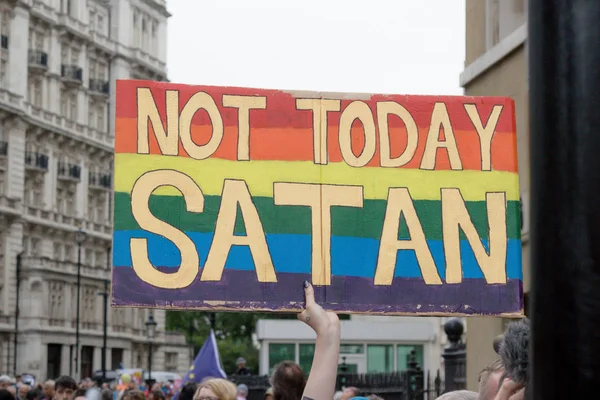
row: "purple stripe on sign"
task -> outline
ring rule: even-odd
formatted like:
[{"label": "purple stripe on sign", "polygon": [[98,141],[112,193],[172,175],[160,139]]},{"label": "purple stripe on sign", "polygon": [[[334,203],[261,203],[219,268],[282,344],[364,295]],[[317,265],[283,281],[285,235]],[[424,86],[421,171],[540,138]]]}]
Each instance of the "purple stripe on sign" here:
[{"label": "purple stripe on sign", "polygon": [[[333,277],[331,287],[315,287],[316,300],[327,309],[340,312],[399,313],[450,313],[470,315],[491,315],[520,313],[522,309],[522,281],[512,278],[506,285],[488,285],[484,279],[465,279],[461,284],[427,285],[419,278],[395,278],[391,286],[374,286],[371,278],[349,277]],[[304,298],[302,283],[310,278],[310,274],[278,273],[278,283],[258,283],[255,271],[225,270],[221,282],[201,282],[197,280],[187,288],[173,290],[153,287],[140,280],[131,267],[115,267],[113,273],[113,306],[159,307],[164,308],[193,308],[231,310],[247,308],[256,311],[284,310],[292,312],[302,310]]]}]

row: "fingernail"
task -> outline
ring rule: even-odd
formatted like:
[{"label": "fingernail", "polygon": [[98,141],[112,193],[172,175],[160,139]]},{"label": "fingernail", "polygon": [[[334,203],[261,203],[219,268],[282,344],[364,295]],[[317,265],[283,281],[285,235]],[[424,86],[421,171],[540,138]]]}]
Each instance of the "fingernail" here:
[{"label": "fingernail", "polygon": [[308,288],[310,284],[309,283],[307,280],[305,280],[303,286],[305,287],[303,288]]}]

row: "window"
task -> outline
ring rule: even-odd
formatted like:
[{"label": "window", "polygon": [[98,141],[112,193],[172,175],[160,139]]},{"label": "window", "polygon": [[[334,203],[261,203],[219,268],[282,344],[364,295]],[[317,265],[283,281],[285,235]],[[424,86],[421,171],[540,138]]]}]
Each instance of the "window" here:
[{"label": "window", "polygon": [[2,10],[0,20],[0,33],[5,36],[9,36],[10,28],[11,15],[11,11],[9,10]]},{"label": "window", "polygon": [[42,83],[42,82],[38,80],[33,83],[33,103],[36,107],[41,108],[43,104]]},{"label": "window", "polygon": [[69,48],[67,44],[63,42],[62,44],[61,42],[61,63],[64,64],[68,64],[69,54]]},{"label": "window", "polygon": [[97,23],[98,31],[101,33],[105,32],[104,31],[104,18],[102,15],[98,14],[97,19]]},{"label": "window", "polygon": [[340,347],[340,354],[360,354],[364,353],[364,345],[362,344],[341,344]]},{"label": "window", "polygon": [[94,9],[90,9],[89,14],[89,26],[91,31],[95,30],[96,15],[96,11]]},{"label": "window", "polygon": [[47,372],[46,376],[50,379],[55,379],[59,377],[61,373],[62,346],[61,344],[60,344],[47,344]]},{"label": "window", "polygon": [[35,256],[40,254],[39,251],[41,250],[40,245],[41,240],[38,238],[35,237],[31,238],[31,254]]},{"label": "window", "polygon": [[394,368],[393,361],[394,363],[393,345],[376,345],[367,345],[367,373],[376,373],[393,372]]},{"label": "window", "polygon": [[69,119],[75,121],[78,119],[77,116],[77,95],[76,93],[72,93],[69,97]]},{"label": "window", "polygon": [[96,251],[95,254],[95,263],[96,267],[101,268],[103,265],[103,253],[100,251]]},{"label": "window", "polygon": [[87,248],[85,250],[85,262],[84,260],[85,265],[92,266],[93,264],[93,253],[91,249]]},{"label": "window", "polygon": [[411,357],[411,352],[415,349],[415,360],[422,369],[423,367],[424,358],[423,355],[423,345],[397,345],[397,371],[404,371],[409,369],[409,364]]},{"label": "window", "polygon": [[111,351],[111,368],[112,370],[121,369],[123,368],[122,364],[123,360],[123,349],[117,348],[112,348]]},{"label": "window", "polygon": [[99,80],[104,81],[105,81],[106,77],[106,71],[107,67],[106,64],[99,62],[98,65],[98,70],[97,68],[98,73],[97,76]]},{"label": "window", "polygon": [[73,251],[73,247],[74,246],[66,244],[64,248],[64,260],[68,262],[72,262],[74,257],[73,256],[74,252]]},{"label": "window", "polygon": [[79,57],[80,53],[79,49],[72,49],[71,54],[71,64],[74,65],[79,65]]},{"label": "window", "polygon": [[61,116],[66,117],[68,116],[68,102],[67,95],[65,91],[66,90],[61,89],[60,92],[60,112]]},{"label": "window", "polygon": [[103,131],[105,130],[105,126],[104,111],[103,106],[99,106],[97,113],[97,117],[96,126],[97,129]]},{"label": "window", "polygon": [[148,37],[147,24],[146,19],[144,18],[142,18],[142,48],[143,50],[147,50]]},{"label": "window", "polygon": [[45,46],[44,45],[45,40],[44,35],[40,32],[36,32],[35,39],[35,49],[38,50],[44,50]]},{"label": "window", "polygon": [[89,62],[89,75],[92,79],[96,78],[96,70],[97,64],[96,60],[92,59],[90,59]]},{"label": "window", "polygon": [[133,44],[135,47],[139,47],[140,43],[139,32],[139,20],[136,9],[135,11],[134,9],[133,22]]},{"label": "window", "polygon": [[62,260],[62,247],[63,247],[62,243],[58,242],[54,242],[54,259],[57,260]]},{"label": "window", "polygon": [[314,344],[303,344],[305,343],[299,345],[299,364],[307,376],[311,369],[314,354],[315,346]]},{"label": "window", "polygon": [[5,86],[7,82],[6,78],[8,69],[8,60],[4,58],[3,57],[0,61],[0,85]]},{"label": "window", "polygon": [[151,39],[152,47],[152,51],[156,53],[157,51],[157,25],[156,21],[154,21],[152,22]]},{"label": "window", "polygon": [[165,369],[168,371],[176,371],[179,369],[178,366],[178,353],[174,352],[165,352]]},{"label": "window", "polygon": [[269,367],[270,371],[279,363],[286,360],[295,361],[295,344],[291,343],[269,343]]}]

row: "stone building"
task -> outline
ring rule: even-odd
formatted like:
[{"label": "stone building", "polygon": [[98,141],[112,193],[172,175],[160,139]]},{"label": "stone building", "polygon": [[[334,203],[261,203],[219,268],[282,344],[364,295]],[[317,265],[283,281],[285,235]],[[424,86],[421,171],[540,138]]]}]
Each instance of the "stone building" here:
[{"label": "stone building", "polygon": [[[115,79],[166,79],[166,34],[168,14],[165,0],[0,0],[0,371],[13,374],[15,320],[17,289],[20,295],[18,324],[16,373],[28,372],[40,379],[66,374],[82,378],[101,368],[104,281],[109,278],[112,214],[112,164],[114,137]],[[145,324],[150,311],[142,309],[109,309],[107,367],[146,367],[147,347]],[[152,313],[157,324],[153,370],[187,371],[190,361],[189,351],[182,336],[165,332],[165,311],[157,310]],[[78,245],[75,239],[76,229],[82,229],[87,237],[81,246],[80,325],[80,373],[75,372],[75,345]],[[17,257],[20,253],[22,260],[17,281]]]},{"label": "stone building", "polygon": [[[465,95],[474,96],[509,96],[515,100],[518,144],[519,173],[520,177],[523,222],[522,231],[522,247],[525,303],[525,309],[527,314],[528,296],[530,285],[529,244],[529,169],[529,107],[527,29],[527,0],[466,0],[466,53],[465,68],[460,77],[460,84],[464,87]],[[498,318],[470,317],[468,321],[469,334],[467,338],[467,389],[477,390],[479,371],[488,363],[498,358],[493,349],[493,339],[503,332],[506,325],[511,320]]]}]

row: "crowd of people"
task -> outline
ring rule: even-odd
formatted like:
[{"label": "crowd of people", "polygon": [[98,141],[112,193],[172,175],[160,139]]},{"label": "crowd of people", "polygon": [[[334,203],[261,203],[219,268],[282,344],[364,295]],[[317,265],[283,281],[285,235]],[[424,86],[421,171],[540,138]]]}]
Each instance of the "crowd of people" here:
[{"label": "crowd of people", "polygon": [[[374,394],[363,394],[358,388],[350,387],[340,392],[336,392],[341,330],[338,316],[332,312],[327,312],[315,301],[313,287],[308,282],[304,282],[306,305],[304,311],[297,316],[316,332],[315,351],[311,371],[308,378],[299,365],[291,361],[285,361],[276,365],[270,379],[271,386],[264,394],[264,400],[384,400]],[[32,386],[26,382],[16,382],[4,374],[0,379],[0,400],[246,400],[249,393],[248,387],[243,384],[237,386],[227,379],[206,377],[200,383],[188,382],[173,393],[172,386],[156,383],[148,387],[131,379],[122,378],[119,384],[104,384],[99,387],[90,378],[78,383],[70,376],[63,376],[55,380]],[[510,324],[504,336],[496,342],[495,348],[500,359],[481,372],[479,393],[463,390],[446,393],[437,399],[442,400],[524,400],[527,377],[527,360],[529,323],[527,319]]]}]

